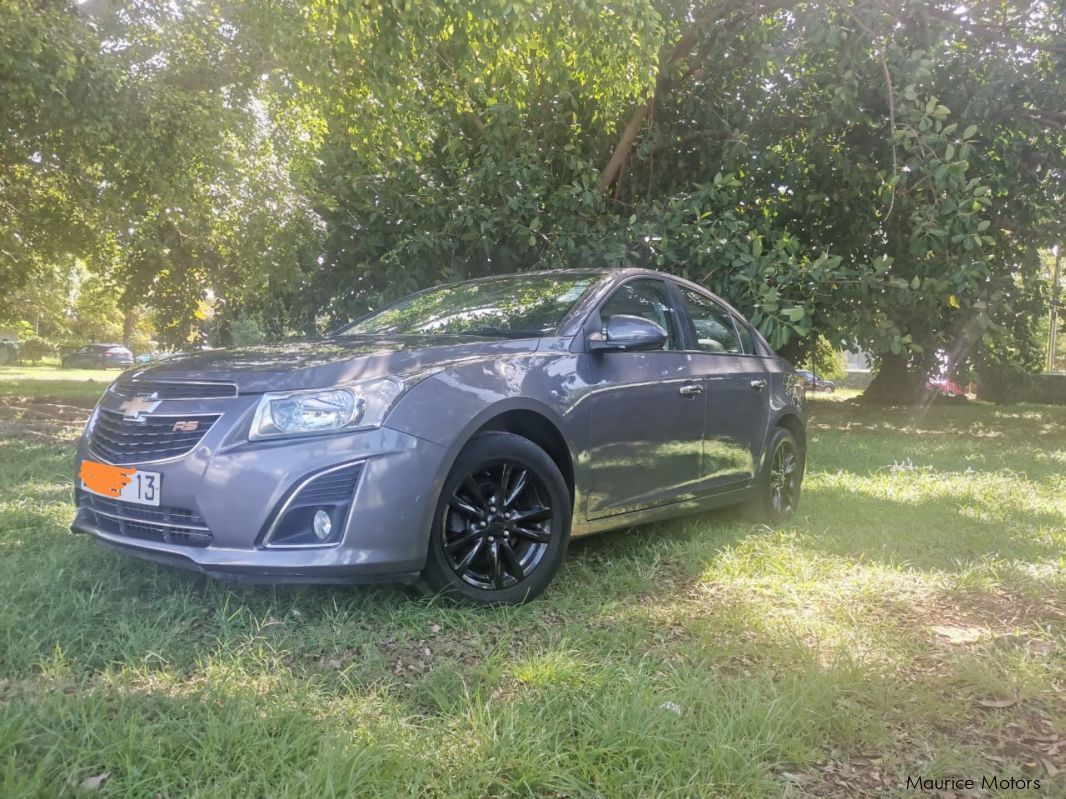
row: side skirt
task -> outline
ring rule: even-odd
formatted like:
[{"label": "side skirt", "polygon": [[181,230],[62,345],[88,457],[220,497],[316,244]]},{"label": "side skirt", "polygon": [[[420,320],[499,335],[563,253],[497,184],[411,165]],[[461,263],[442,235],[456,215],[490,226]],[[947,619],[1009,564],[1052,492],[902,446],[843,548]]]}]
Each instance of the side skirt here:
[{"label": "side skirt", "polygon": [[573,538],[650,523],[735,505],[748,500],[756,489],[754,485],[750,484],[741,488],[720,492],[696,499],[683,501],[627,513],[598,518],[581,522],[575,520],[570,534]]}]

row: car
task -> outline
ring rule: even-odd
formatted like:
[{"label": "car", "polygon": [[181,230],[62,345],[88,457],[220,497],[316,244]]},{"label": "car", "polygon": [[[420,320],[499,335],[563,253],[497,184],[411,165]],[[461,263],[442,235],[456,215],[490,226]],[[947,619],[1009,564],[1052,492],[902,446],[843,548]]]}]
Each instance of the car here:
[{"label": "car", "polygon": [[133,365],[134,361],[131,351],[121,344],[92,343],[84,346],[62,358],[61,363],[63,368],[128,368]]},{"label": "car", "polygon": [[830,393],[835,391],[836,387],[834,382],[817,376],[812,371],[797,368],[796,372],[802,379],[805,390],[810,391],[817,391]]},{"label": "car", "polygon": [[944,396],[953,398],[958,397],[966,397],[966,392],[956,383],[950,379],[942,378],[928,380],[926,384],[926,389],[930,391]]},{"label": "car", "polygon": [[571,538],[736,504],[769,523],[782,523],[793,514],[800,496],[806,449],[804,394],[794,371],[731,306],[694,283],[650,270],[584,269],[490,277],[429,288],[370,313],[324,338],[188,354],[123,374],[104,393],[78,442],[75,532],[88,534],[104,545],[156,562],[248,582],[409,583],[420,590],[475,604],[516,604],[536,597],[556,575]]}]

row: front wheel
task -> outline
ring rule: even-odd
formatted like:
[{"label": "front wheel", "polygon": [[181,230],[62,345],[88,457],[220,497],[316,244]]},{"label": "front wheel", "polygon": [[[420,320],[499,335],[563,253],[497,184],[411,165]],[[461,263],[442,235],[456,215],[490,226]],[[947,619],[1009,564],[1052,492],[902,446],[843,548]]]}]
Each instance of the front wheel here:
[{"label": "front wheel", "polygon": [[563,475],[547,453],[527,439],[510,433],[490,432],[475,437],[459,455],[445,483],[434,518],[426,564],[421,577],[421,588],[459,600],[478,605],[518,604],[531,600],[546,588],[561,565],[569,541],[572,510],[570,494]]},{"label": "front wheel", "polygon": [[750,514],[759,521],[774,525],[782,524],[794,515],[799,502],[805,465],[805,454],[794,436],[789,430],[780,427],[775,429],[770,439],[765,469],[757,488],[757,493],[749,505]]}]

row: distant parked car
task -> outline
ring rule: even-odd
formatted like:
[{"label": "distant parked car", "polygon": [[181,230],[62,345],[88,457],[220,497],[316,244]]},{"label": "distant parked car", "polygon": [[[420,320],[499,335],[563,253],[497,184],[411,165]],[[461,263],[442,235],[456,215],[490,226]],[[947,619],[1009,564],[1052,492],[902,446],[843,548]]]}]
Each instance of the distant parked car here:
[{"label": "distant parked car", "polygon": [[810,391],[834,392],[836,387],[834,382],[817,376],[809,370],[795,370],[802,379],[805,390]]},{"label": "distant parked car", "polygon": [[119,344],[94,343],[85,346],[78,350],[64,357],[61,362],[64,368],[127,368],[133,365],[134,359],[130,350]]},{"label": "distant parked car", "polygon": [[926,385],[927,390],[949,397],[965,397],[967,392],[952,380],[946,379],[937,379],[935,380],[929,380]]}]

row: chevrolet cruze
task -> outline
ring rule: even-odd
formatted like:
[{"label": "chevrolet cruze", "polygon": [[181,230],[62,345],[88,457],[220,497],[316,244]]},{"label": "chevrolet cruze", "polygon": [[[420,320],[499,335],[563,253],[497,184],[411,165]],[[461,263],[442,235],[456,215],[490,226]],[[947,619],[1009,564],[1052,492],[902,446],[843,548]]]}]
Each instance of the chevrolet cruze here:
[{"label": "chevrolet cruze", "polygon": [[737,311],[696,284],[650,270],[555,271],[486,278],[430,288],[375,311],[323,339],[193,354],[125,373],[108,389],[93,412],[78,446],[75,531],[131,555],[224,577],[260,582],[409,582],[425,590],[480,604],[517,603],[538,595],[557,573],[571,537],[741,503],[773,524],[790,517],[799,499],[805,456],[805,413],[802,383]]}]

